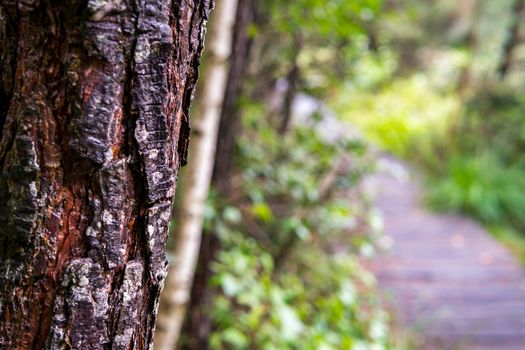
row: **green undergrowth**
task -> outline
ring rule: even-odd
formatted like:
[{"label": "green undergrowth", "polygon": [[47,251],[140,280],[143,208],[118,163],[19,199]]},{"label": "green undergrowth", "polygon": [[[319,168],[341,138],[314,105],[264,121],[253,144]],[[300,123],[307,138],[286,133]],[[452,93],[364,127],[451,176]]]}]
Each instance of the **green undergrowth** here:
[{"label": "green undergrowth", "polygon": [[517,167],[505,167],[498,161],[488,157],[471,158],[464,156],[456,156],[449,161],[446,175],[431,180],[427,194],[427,200],[431,207],[438,210],[449,210],[465,213],[488,225],[502,225],[507,224],[521,226],[525,221],[525,180],[522,170]]},{"label": "green undergrowth", "polygon": [[363,143],[358,140],[340,140],[334,143],[323,142],[313,129],[296,128],[284,136],[276,134],[273,127],[259,117],[262,112],[258,106],[246,107],[245,132],[239,144],[237,162],[239,170],[235,177],[234,198],[224,199],[212,194],[207,211],[206,226],[215,231],[221,241],[221,250],[213,266],[214,278],[210,281],[217,293],[210,313],[214,326],[210,342],[212,349],[247,349],[378,350],[395,349],[389,315],[384,311],[375,290],[375,279],[360,263],[362,258],[373,253],[373,239],[379,235],[380,227],[377,217],[361,194],[358,186],[363,176],[372,170],[373,164]]},{"label": "green undergrowth", "polygon": [[453,94],[438,91],[433,87],[429,78],[423,75],[415,75],[410,77],[395,80],[370,89],[356,89],[350,88],[348,92],[343,93],[335,105],[343,119],[356,125],[370,141],[382,149],[390,152],[402,158],[433,165],[434,161],[433,156],[440,139],[445,138],[453,122],[461,110],[460,101]]},{"label": "green undergrowth", "polygon": [[447,165],[447,173],[440,177],[434,176],[427,181],[427,188],[425,200],[429,207],[440,212],[449,211],[467,214],[486,226],[491,233],[508,247],[525,266],[525,238],[523,229],[525,224],[525,179],[523,175],[523,170],[516,166],[512,167],[503,167],[499,161],[486,157],[471,158],[464,156],[456,156]]},{"label": "green undergrowth", "polygon": [[525,160],[522,150],[525,145],[525,97],[517,91],[498,85],[486,87],[467,100],[465,110],[455,130],[444,141],[454,145],[450,152],[445,155],[441,171],[430,172],[427,200],[430,206],[438,210],[456,211],[467,214],[486,225],[494,235],[509,245],[522,261],[525,243]]},{"label": "green undergrowth", "polygon": [[480,87],[468,97],[461,98],[453,88],[437,86],[429,74],[419,74],[407,77],[401,77],[364,89],[349,88],[334,104],[344,119],[356,124],[366,137],[380,148],[412,163],[426,176],[425,203],[434,210],[462,213],[470,216],[490,228],[498,227],[490,231],[504,242],[508,243],[521,259],[524,255],[525,236],[525,158],[523,151],[525,144],[525,95],[518,90],[501,84],[488,84]]}]

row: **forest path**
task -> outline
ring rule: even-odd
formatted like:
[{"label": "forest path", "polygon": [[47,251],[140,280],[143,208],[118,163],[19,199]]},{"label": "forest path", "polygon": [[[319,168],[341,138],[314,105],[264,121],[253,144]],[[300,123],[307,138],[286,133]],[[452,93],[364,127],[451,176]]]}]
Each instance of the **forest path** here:
[{"label": "forest path", "polygon": [[421,194],[420,181],[404,164],[388,156],[382,156],[379,162],[379,171],[369,182],[376,195],[376,205],[384,217],[385,236],[381,244],[387,248],[373,260],[370,267],[377,276],[380,288],[395,311],[397,326],[412,330],[417,339],[416,350],[525,350],[525,271],[508,250],[495,240],[480,226],[469,219],[455,215],[445,215],[432,213],[425,209],[420,201]]}]

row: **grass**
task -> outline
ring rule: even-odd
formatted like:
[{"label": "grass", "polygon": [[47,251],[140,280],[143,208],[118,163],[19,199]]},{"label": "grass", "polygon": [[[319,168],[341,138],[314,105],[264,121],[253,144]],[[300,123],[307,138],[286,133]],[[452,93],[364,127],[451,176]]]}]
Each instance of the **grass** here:
[{"label": "grass", "polygon": [[490,156],[471,157],[455,154],[446,166],[447,170],[442,176],[430,181],[426,198],[427,203],[434,209],[441,211],[453,211],[465,213],[488,225],[501,225],[505,223],[511,223],[519,227],[525,224],[525,181],[521,169],[502,166],[497,160]]}]

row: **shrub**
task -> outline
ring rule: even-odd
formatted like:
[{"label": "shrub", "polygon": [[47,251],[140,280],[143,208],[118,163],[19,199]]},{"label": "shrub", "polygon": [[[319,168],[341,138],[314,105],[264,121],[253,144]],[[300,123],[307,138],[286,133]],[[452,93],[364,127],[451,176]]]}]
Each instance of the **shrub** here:
[{"label": "shrub", "polygon": [[344,119],[353,123],[361,129],[365,136],[382,149],[391,152],[400,157],[418,161],[433,163],[432,157],[438,140],[446,136],[451,124],[461,110],[459,101],[454,95],[441,93],[434,88],[428,78],[422,75],[415,75],[409,78],[396,80],[381,87],[376,91],[354,91],[342,94],[341,101],[337,103],[337,108]]},{"label": "shrub", "polygon": [[497,160],[489,155],[474,157],[464,156],[454,156],[447,165],[447,173],[442,177],[432,180],[428,191],[427,200],[432,207],[439,210],[450,210],[467,213],[487,224],[501,224],[506,222],[520,226],[525,228],[525,180],[522,169],[515,167],[505,167]]},{"label": "shrub", "polygon": [[[374,278],[359,263],[358,252],[372,245],[373,226],[369,221],[374,219],[365,200],[359,196],[358,182],[373,167],[361,141],[340,140],[335,143],[324,142],[313,129],[295,128],[283,138],[262,120],[248,117],[244,136],[239,145],[238,156],[239,172],[236,176],[235,200],[212,197],[208,211],[207,226],[215,229],[221,242],[221,250],[213,267],[212,287],[217,291],[211,311],[214,329],[211,339],[211,349],[269,349],[312,349],[378,349],[391,349],[388,316],[381,308],[378,299],[374,294]],[[348,198],[361,198],[351,202]]]}]

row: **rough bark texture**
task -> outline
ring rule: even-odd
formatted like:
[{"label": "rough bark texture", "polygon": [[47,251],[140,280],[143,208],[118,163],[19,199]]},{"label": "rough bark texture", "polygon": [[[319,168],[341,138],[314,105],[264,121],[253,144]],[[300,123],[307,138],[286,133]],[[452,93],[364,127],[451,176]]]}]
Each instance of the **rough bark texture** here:
[{"label": "rough bark texture", "polygon": [[179,166],[184,163],[189,133],[188,110],[196,78],[204,36],[204,26],[213,0],[115,0],[63,1],[1,0],[0,5],[0,133],[0,349],[151,349],[159,295],[166,273],[165,242]]},{"label": "rough bark texture", "polygon": [[[252,40],[247,31],[248,25],[253,22],[258,0],[239,0],[233,33],[232,50],[224,100],[221,113],[213,173],[212,184],[222,196],[228,196],[234,162],[235,140],[240,128],[240,120],[238,104],[247,71]],[[209,348],[208,340],[212,325],[208,313],[211,301],[211,292],[208,286],[208,281],[211,276],[210,266],[218,250],[219,244],[217,237],[213,233],[203,234],[196,273],[191,293],[191,299],[183,332],[187,341],[181,347],[188,350],[205,350]]]}]

